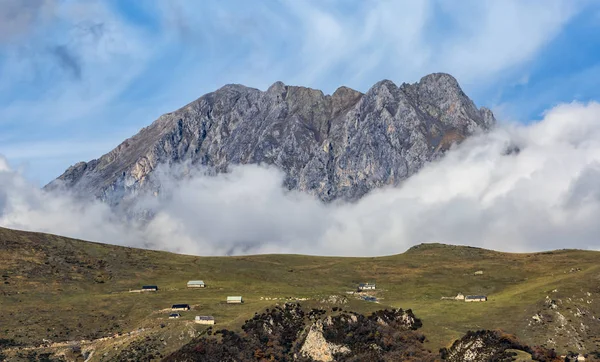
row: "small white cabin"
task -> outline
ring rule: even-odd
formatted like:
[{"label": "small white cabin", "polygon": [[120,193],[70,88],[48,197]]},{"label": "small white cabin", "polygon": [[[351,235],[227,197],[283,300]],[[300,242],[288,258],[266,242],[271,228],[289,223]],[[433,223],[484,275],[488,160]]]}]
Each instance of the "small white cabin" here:
[{"label": "small white cabin", "polygon": [[239,304],[243,303],[243,300],[241,296],[228,296],[226,301],[228,305],[229,304]]},{"label": "small white cabin", "polygon": [[205,285],[204,281],[200,280],[191,280],[187,282],[187,287],[190,288],[204,288],[205,286]]},{"label": "small white cabin", "polygon": [[215,324],[215,320],[213,316],[196,316],[195,319],[195,323],[200,324],[209,325],[213,325]]}]

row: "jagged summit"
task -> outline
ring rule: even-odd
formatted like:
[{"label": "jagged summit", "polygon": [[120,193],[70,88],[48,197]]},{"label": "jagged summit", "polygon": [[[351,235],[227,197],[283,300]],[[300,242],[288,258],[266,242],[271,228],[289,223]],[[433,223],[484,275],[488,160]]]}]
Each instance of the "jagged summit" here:
[{"label": "jagged summit", "polygon": [[420,79],[419,84],[435,84],[440,85],[445,84],[452,87],[456,88],[460,88],[457,80],[451,74],[440,72],[432,73],[424,76]]},{"label": "jagged summit", "polygon": [[93,195],[115,206],[144,192],[158,191],[160,184],[151,176],[158,165],[190,162],[220,172],[235,164],[261,164],[274,165],[285,172],[285,187],[314,194],[324,201],[339,199],[357,200],[374,188],[386,185],[395,185],[415,173],[427,162],[439,156],[453,144],[477,132],[488,130],[495,122],[493,115],[487,108],[478,109],[463,92],[455,78],[442,72],[424,76],[418,83],[397,85],[388,79],[378,82],[364,94],[347,87],[340,87],[330,96],[319,90],[276,82],[265,91],[234,84],[227,85],[192,102],[178,110],[164,115],[99,159],[74,165],[46,188],[62,186],[85,195]]}]

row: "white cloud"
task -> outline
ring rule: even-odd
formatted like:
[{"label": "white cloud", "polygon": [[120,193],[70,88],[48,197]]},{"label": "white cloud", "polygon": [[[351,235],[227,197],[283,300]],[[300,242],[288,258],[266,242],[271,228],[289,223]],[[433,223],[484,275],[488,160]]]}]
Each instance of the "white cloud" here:
[{"label": "white cloud", "polygon": [[441,65],[467,81],[479,81],[483,78],[497,75],[500,72],[530,60],[561,31],[565,24],[582,8],[583,2],[557,0],[533,1],[506,0],[502,1],[476,2],[463,2],[459,4],[448,1],[443,2],[447,14],[464,28],[464,33],[456,37],[451,37],[447,43],[443,41],[439,44],[442,53],[435,56],[443,59]]},{"label": "white cloud", "polygon": [[9,166],[8,162],[5,158],[1,157],[0,158],[0,172],[10,172],[11,170],[10,166]]},{"label": "white cloud", "polygon": [[[243,3],[228,8],[201,2],[179,1],[160,8],[165,24],[172,24],[167,28],[180,33],[184,27],[188,50],[202,48],[199,59],[214,58],[232,66],[221,75],[222,83],[233,82],[264,88],[279,79],[287,83],[319,88],[330,93],[342,84],[364,91],[375,82],[385,78],[397,81],[415,81],[427,73],[443,71],[453,74],[464,84],[469,86],[488,87],[500,78],[514,77],[509,82],[521,80],[527,72],[516,74],[510,71],[527,64],[562,31],[565,25],[589,4],[584,1],[554,0],[525,0],[461,1],[429,0],[417,1],[404,0],[372,2],[297,1],[248,6]],[[204,66],[196,60],[196,66],[190,63],[186,73],[196,90],[200,79],[208,78]],[[206,21],[196,22],[199,14],[212,14]],[[213,64],[213,71],[221,71],[219,64]],[[182,88],[180,80],[173,87]]]},{"label": "white cloud", "polygon": [[100,240],[115,244],[126,244],[141,245],[141,239],[136,236],[136,226],[122,224],[107,206],[98,202],[86,203],[63,194],[44,192],[24,179],[19,173],[10,169],[4,159],[0,156],[0,225],[17,229],[44,231],[92,240]]},{"label": "white cloud", "polygon": [[[57,141],[78,137],[86,144],[97,138],[99,124],[102,129],[140,126],[226,83],[240,83],[265,89],[276,80],[318,88],[330,94],[341,84],[363,91],[384,77],[399,82],[416,80],[429,72],[444,71],[455,75],[466,89],[489,89],[501,78],[522,79],[523,74],[512,74],[511,69],[525,66],[541,51],[588,2],[583,1],[545,0],[445,1],[441,0],[364,2],[310,1],[271,2],[267,4],[241,1],[228,4],[177,0],[166,2],[136,4],[151,21],[148,29],[118,12],[118,5],[97,0],[76,2],[29,0],[25,1],[3,0],[8,5],[0,9],[0,19],[14,21],[15,34],[10,34],[11,41],[0,43],[0,130],[14,139],[29,138],[33,130]],[[80,149],[74,149],[61,167],[44,168],[41,178],[48,181],[77,160]],[[115,137],[114,144],[123,139]]]},{"label": "white cloud", "polygon": [[468,1],[459,2],[451,1],[428,0],[367,3],[355,7],[360,9],[350,14],[340,11],[326,2],[294,2],[290,5],[303,30],[301,36],[302,51],[300,55],[306,67],[293,79],[299,84],[312,83],[327,76],[331,71],[340,71],[352,85],[363,88],[385,77],[401,81],[412,81],[430,72],[443,71],[453,74],[465,84],[487,84],[515,66],[521,66],[534,58],[539,51],[555,37],[572,17],[584,8],[585,2],[560,0],[540,1],[536,0]]},{"label": "white cloud", "polygon": [[[253,166],[236,167],[231,173],[215,176],[204,176],[201,171],[191,171],[189,177],[177,180],[169,175],[181,175],[181,170],[164,170],[159,175],[164,187],[160,198],[144,198],[138,206],[152,209],[157,216],[146,225],[126,225],[104,205],[99,203],[84,204],[65,195],[46,193],[27,183],[19,174],[9,170],[5,162],[0,161],[0,226],[50,232],[118,244],[147,247],[201,255],[211,255],[278,252],[335,255],[379,255],[396,253],[420,242],[437,242],[471,245],[506,251],[527,251],[563,248],[600,248],[597,237],[600,231],[596,216],[600,214],[600,103],[583,104],[573,103],[558,106],[546,113],[542,121],[529,125],[508,125],[482,136],[470,139],[448,153],[442,160],[429,165],[398,188],[385,188],[373,192],[356,203],[337,203],[326,205],[305,194],[283,190],[282,185],[283,175],[276,169]],[[520,152],[506,153],[517,146]]]}]

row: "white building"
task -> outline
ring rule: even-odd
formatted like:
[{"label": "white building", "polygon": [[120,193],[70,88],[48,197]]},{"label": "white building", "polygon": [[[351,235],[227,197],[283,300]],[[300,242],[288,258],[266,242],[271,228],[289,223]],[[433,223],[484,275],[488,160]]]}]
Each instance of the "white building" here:
[{"label": "white building", "polygon": [[243,303],[242,297],[240,296],[228,296],[227,299],[227,304],[239,304]]},{"label": "white building", "polygon": [[213,325],[215,324],[215,320],[213,316],[196,316],[195,319],[195,323],[209,325]]},{"label": "white building", "polygon": [[205,283],[201,280],[191,280],[187,282],[187,287],[190,288],[203,288],[205,287]]}]

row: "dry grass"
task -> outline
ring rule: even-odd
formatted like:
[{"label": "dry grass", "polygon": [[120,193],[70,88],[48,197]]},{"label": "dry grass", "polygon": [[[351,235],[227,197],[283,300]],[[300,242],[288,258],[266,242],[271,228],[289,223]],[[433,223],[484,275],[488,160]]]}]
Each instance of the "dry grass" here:
[{"label": "dry grass", "polygon": [[[256,312],[274,304],[260,297],[299,297],[317,300],[333,294],[342,295],[360,282],[376,281],[381,304],[352,301],[352,309],[365,312],[392,306],[413,310],[423,321],[423,333],[428,337],[427,346],[433,350],[449,345],[468,330],[501,328],[534,345],[546,336],[520,335],[520,331],[549,292],[556,288],[565,293],[592,290],[591,285],[598,285],[600,253],[591,251],[563,250],[550,253],[522,254],[502,253],[474,248],[433,244],[424,245],[400,255],[375,258],[342,258],[293,255],[268,255],[233,257],[199,257],[91,243],[45,234],[20,232],[0,228],[0,306],[0,338],[9,338],[24,344],[39,344],[43,338],[58,341],[98,338],[143,327],[159,328],[162,323],[168,331],[181,329],[197,315],[214,315],[217,321],[215,328],[237,328]],[[457,293],[489,295],[487,303],[468,303],[439,300],[443,296],[452,296]],[[157,312],[176,303],[186,303],[197,306],[178,320],[167,320],[168,312]],[[128,293],[128,289],[138,289],[145,284],[157,284],[161,290],[157,293]],[[228,295],[243,295],[245,302],[241,305],[229,305],[222,303]],[[207,284],[207,289],[188,289],[185,282],[202,278]],[[568,273],[575,264],[582,272]],[[473,276],[474,270],[483,270],[485,275]],[[199,332],[207,327],[192,325]],[[187,336],[177,343],[185,343]]]}]

